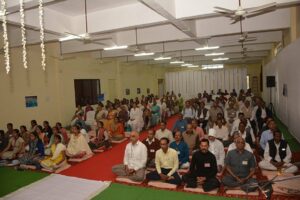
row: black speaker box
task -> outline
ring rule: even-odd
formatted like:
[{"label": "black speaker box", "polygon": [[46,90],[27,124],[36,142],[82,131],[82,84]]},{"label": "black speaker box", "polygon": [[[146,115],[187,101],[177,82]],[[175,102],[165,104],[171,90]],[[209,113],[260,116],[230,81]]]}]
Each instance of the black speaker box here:
[{"label": "black speaker box", "polygon": [[275,76],[267,76],[266,79],[267,87],[275,87],[276,83],[275,85]]}]

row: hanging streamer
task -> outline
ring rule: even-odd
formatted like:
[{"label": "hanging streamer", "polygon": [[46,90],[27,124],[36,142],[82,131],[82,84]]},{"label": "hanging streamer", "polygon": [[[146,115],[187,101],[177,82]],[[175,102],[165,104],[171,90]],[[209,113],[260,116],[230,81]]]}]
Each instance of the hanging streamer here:
[{"label": "hanging streamer", "polygon": [[5,0],[1,0],[1,9],[3,14],[2,19],[3,35],[4,48],[3,46],[4,51],[5,65],[7,75],[10,71],[10,61],[9,48],[9,44],[7,30],[6,12],[6,2]]},{"label": "hanging streamer", "polygon": [[27,58],[26,41],[26,35],[25,22],[24,5],[24,0],[20,0],[20,17],[21,29],[22,45],[22,56],[24,68],[26,69],[28,68],[27,63]]},{"label": "hanging streamer", "polygon": [[42,68],[45,72],[46,68],[46,57],[45,52],[44,35],[44,15],[43,4],[43,0],[39,0],[39,15],[40,31],[40,35],[41,45],[40,43],[41,51],[41,57],[42,61],[41,62]]}]

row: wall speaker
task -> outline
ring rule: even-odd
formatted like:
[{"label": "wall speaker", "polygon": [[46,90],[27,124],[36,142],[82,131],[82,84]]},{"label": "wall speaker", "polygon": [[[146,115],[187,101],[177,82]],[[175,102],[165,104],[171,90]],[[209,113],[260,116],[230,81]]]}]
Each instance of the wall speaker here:
[{"label": "wall speaker", "polygon": [[275,76],[267,76],[266,79],[267,86],[268,88],[271,87],[275,87],[276,83],[275,85]]}]

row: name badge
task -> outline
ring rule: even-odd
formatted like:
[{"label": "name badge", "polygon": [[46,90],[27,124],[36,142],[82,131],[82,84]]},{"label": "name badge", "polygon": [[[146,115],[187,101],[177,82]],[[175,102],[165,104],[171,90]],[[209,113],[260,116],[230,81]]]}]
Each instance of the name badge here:
[{"label": "name badge", "polygon": [[178,155],[180,155],[180,151],[177,151]]},{"label": "name badge", "polygon": [[282,151],[286,151],[286,149],[284,148],[282,148]]},{"label": "name badge", "polygon": [[182,126],[180,127],[183,129],[186,127]]},{"label": "name badge", "polygon": [[204,167],[209,168],[210,167],[210,163],[204,163]]},{"label": "name badge", "polygon": [[150,149],[151,154],[152,153],[156,151],[154,149]]},{"label": "name badge", "polygon": [[242,161],[242,165],[248,165],[248,161],[246,160],[244,161]]}]

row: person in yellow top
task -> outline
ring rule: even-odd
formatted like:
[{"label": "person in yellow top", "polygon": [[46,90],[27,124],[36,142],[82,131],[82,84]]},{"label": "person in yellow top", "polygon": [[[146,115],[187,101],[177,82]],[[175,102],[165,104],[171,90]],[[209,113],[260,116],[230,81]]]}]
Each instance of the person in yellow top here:
[{"label": "person in yellow top", "polygon": [[181,183],[181,179],[177,172],[175,171],[178,169],[179,165],[178,155],[177,151],[171,148],[169,148],[169,139],[164,137],[160,139],[160,145],[161,149],[157,150],[155,155],[155,159],[156,171],[151,172],[146,175],[147,180],[161,180],[171,184],[180,185]]},{"label": "person in yellow top", "polygon": [[44,168],[48,169],[49,170],[54,170],[58,168],[60,164],[64,162],[66,160],[65,157],[65,153],[66,147],[61,142],[62,139],[60,135],[54,135],[54,142],[51,146],[51,156],[49,156],[44,159],[40,162],[40,165]]}]

